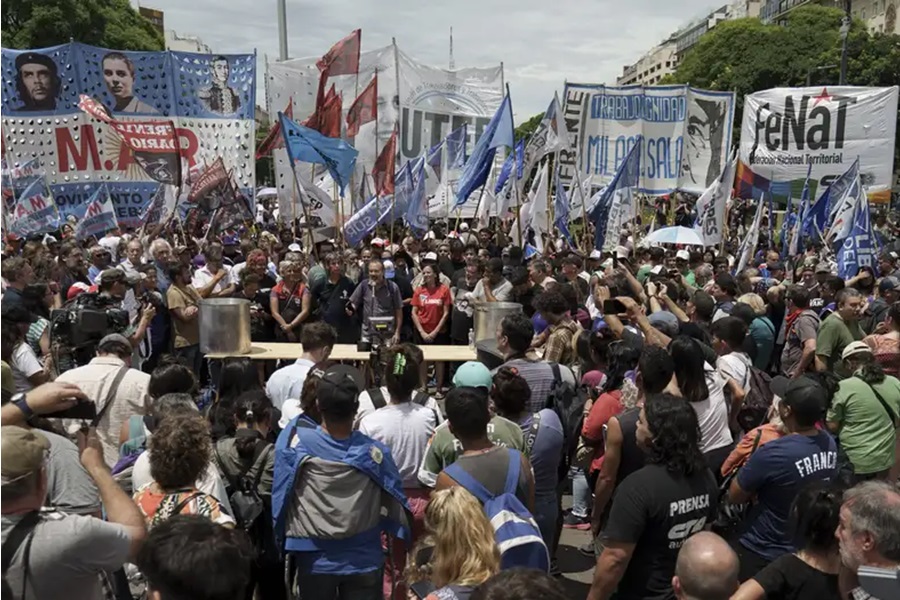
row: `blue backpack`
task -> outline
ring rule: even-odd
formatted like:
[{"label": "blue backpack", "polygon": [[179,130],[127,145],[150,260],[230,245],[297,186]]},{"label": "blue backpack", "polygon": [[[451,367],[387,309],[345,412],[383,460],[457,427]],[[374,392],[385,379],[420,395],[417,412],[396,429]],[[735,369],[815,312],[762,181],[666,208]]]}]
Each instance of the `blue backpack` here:
[{"label": "blue backpack", "polygon": [[477,498],[483,504],[485,512],[495,532],[495,540],[501,555],[501,570],[519,567],[549,571],[549,553],[537,524],[530,512],[515,495],[521,468],[521,453],[509,448],[509,467],[503,492],[495,496],[456,463],[445,468],[444,472]]}]

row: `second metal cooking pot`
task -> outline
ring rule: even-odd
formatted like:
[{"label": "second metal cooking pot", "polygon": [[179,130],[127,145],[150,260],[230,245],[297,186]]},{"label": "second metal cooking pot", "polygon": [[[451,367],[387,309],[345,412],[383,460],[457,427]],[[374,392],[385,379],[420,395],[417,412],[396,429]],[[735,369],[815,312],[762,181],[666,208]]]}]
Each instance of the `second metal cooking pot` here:
[{"label": "second metal cooking pot", "polygon": [[522,305],[518,303],[508,302],[479,302],[474,304],[474,331],[476,343],[485,340],[496,340],[496,331],[502,320],[507,316],[513,314],[519,314],[523,312]]}]

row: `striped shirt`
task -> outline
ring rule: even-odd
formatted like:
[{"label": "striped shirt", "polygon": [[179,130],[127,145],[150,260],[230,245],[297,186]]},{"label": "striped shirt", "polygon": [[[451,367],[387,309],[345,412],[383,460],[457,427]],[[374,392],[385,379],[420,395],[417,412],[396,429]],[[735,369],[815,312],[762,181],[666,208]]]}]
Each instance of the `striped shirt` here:
[{"label": "striped shirt", "polygon": [[[492,374],[496,373],[498,369],[503,367],[514,368],[520,376],[524,378],[529,385],[531,392],[531,397],[527,410],[532,413],[537,412],[546,407],[548,396],[554,384],[555,380],[551,363],[546,361],[533,361],[521,358],[517,358],[508,361],[493,371]],[[559,365],[561,379],[565,382],[577,386],[576,378],[570,368],[564,365]]]}]

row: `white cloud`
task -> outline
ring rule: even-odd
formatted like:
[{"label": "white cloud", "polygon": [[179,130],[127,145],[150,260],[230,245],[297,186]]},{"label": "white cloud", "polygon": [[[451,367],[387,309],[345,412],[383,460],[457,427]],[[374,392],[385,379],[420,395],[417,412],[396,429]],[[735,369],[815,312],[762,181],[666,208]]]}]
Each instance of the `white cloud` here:
[{"label": "white cloud", "polygon": [[[321,56],[332,44],[355,28],[362,28],[363,50],[386,46],[394,36],[402,49],[417,60],[446,68],[449,56],[449,28],[453,26],[455,63],[458,67],[495,65],[502,61],[519,122],[544,109],[555,91],[562,91],[565,80],[614,84],[624,65],[635,62],[641,55],[699,13],[714,8],[707,0],[551,0],[459,0],[437,3],[408,0],[288,0],[288,41],[291,57]],[[216,52],[235,53],[258,51],[258,104],[263,104],[264,55],[273,61],[278,55],[276,4],[273,0],[151,0],[147,3],[165,12],[165,28],[199,37]]]}]

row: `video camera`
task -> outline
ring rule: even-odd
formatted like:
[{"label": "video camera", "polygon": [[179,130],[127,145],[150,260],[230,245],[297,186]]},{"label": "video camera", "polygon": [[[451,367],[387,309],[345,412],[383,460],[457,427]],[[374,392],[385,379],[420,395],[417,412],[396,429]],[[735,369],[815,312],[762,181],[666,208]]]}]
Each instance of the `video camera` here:
[{"label": "video camera", "polygon": [[121,302],[113,297],[97,293],[83,293],[60,309],[52,309],[50,317],[50,337],[51,347],[55,348],[57,353],[66,353],[71,355],[76,367],[86,364],[96,355],[96,347],[104,336],[113,333],[124,333],[130,325],[129,313],[121,308]]},{"label": "video camera", "polygon": [[368,319],[369,329],[369,341],[360,341],[357,345],[357,350],[361,352],[370,352],[369,363],[372,372],[376,387],[380,387],[381,383],[382,365],[382,360],[381,351],[384,346],[389,343],[394,334],[395,324],[394,317],[371,317]]}]

